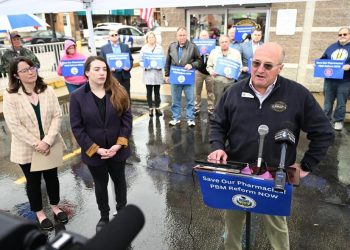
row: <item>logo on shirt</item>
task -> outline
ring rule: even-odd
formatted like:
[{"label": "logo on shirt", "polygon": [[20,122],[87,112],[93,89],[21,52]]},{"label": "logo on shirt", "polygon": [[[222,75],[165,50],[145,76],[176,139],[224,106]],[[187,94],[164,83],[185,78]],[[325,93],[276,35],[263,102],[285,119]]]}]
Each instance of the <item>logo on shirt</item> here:
[{"label": "logo on shirt", "polygon": [[272,109],[277,112],[282,112],[286,110],[287,109],[287,105],[286,103],[281,101],[278,101],[273,104],[271,106]]},{"label": "logo on shirt", "polygon": [[245,195],[240,194],[232,197],[232,202],[236,205],[243,208],[253,208],[257,205],[256,204],[255,200],[250,197]]}]

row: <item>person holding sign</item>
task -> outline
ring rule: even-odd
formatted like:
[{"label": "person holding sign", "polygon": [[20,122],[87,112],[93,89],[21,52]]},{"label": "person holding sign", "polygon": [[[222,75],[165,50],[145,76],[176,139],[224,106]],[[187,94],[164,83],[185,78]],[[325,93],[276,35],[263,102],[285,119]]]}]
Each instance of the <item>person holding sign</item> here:
[{"label": "person holding sign", "polygon": [[128,146],[132,128],[132,116],[130,108],[130,100],[126,91],[111,74],[108,64],[103,57],[97,56],[90,56],[86,61],[84,68],[85,70],[85,75],[88,79],[88,84],[72,93],[70,97],[70,120],[73,134],[81,148],[82,161],[88,166],[94,180],[96,198],[101,217],[96,227],[96,231],[100,231],[109,221],[109,214],[110,208],[108,202],[108,181],[110,176],[114,184],[115,191],[116,207],[118,212],[126,206],[127,202],[127,191],[125,175],[125,166],[126,160],[131,154],[130,146]]},{"label": "person holding sign", "polygon": [[[239,71],[242,64],[240,52],[236,49],[230,48],[230,42],[228,36],[222,35],[219,40],[220,46],[211,51],[208,59],[207,66],[207,70],[214,79],[213,85],[214,85],[215,104],[217,103],[225,89],[230,86],[234,84],[238,78]],[[226,71],[224,66],[220,67],[222,69],[222,73],[216,72],[218,63],[218,59],[222,61],[228,59],[227,63],[235,67],[236,79],[235,81],[233,74],[235,69],[230,67]],[[225,72],[229,73],[231,74],[225,74]],[[236,64],[235,66],[231,64]]]},{"label": "person holding sign", "polygon": [[254,29],[251,36],[252,39],[250,41],[246,42],[240,44],[239,48],[238,48],[241,54],[243,67],[242,66],[241,73],[239,79],[240,80],[245,78],[250,77],[250,71],[251,61],[254,53],[257,47],[262,45],[263,44],[261,41],[262,35],[262,31],[259,29]]},{"label": "person holding sign", "polygon": [[161,101],[160,96],[160,87],[163,82],[163,75],[162,70],[164,67],[165,56],[161,45],[157,44],[155,33],[151,31],[146,34],[146,44],[142,48],[140,52],[140,66],[144,68],[143,80],[146,86],[147,94],[147,101],[149,108],[149,116],[153,118],[153,106],[152,93],[154,90],[155,108],[155,113],[157,117],[162,116],[162,112],[160,110],[160,105]]},{"label": "person holding sign", "polygon": [[181,113],[181,105],[182,91],[184,91],[186,100],[186,113],[187,125],[191,127],[195,126],[194,115],[194,83],[195,85],[194,76],[194,70],[199,68],[201,65],[201,58],[197,46],[191,42],[187,40],[188,35],[187,30],[183,27],[179,27],[176,34],[177,42],[174,42],[169,45],[165,68],[165,78],[166,82],[171,83],[172,107],[171,105],[172,115],[172,119],[169,123],[170,126],[174,126],[180,123]]},{"label": "person holding sign", "polygon": [[9,69],[9,89],[4,92],[3,111],[5,120],[12,135],[11,140],[11,151],[10,160],[15,163],[19,164],[26,178],[26,190],[30,205],[31,210],[35,212],[40,226],[44,230],[49,230],[53,229],[54,225],[45,215],[42,202],[41,181],[43,175],[45,182],[48,196],[55,219],[63,223],[68,221],[67,215],[58,206],[60,199],[59,182],[57,172],[57,167],[53,167],[44,163],[44,167],[40,169],[33,169],[34,165],[33,159],[35,154],[43,155],[50,157],[51,150],[57,141],[62,146],[62,139],[59,133],[62,116],[58,100],[53,89],[47,86],[37,72],[37,67],[33,61],[25,57],[17,57],[10,62]]},{"label": "person holding sign", "polygon": [[[288,146],[284,161],[285,165],[300,169],[300,177],[304,177],[325,157],[328,147],[334,142],[334,132],[326,116],[311,93],[300,84],[279,75],[283,68],[284,50],[278,43],[267,43],[257,48],[253,58],[251,78],[240,81],[224,93],[215,109],[215,115],[210,121],[209,141],[211,145],[212,151],[208,156],[208,161],[231,161],[246,162],[252,164],[256,163],[257,158],[259,137],[258,128],[263,124],[269,128],[269,132],[265,137],[265,148],[262,156],[267,167],[279,167],[281,155],[281,146],[275,142],[275,134],[282,129],[281,125],[290,125],[290,129],[295,136],[295,144]],[[267,235],[271,244],[272,249],[289,250],[289,235],[286,216],[263,215],[262,217]],[[226,210],[225,214],[226,236],[224,244],[226,249],[241,249],[241,236],[242,228],[245,222],[245,211]],[[302,157],[300,164],[296,162],[296,149],[300,131],[306,132],[309,140],[309,148]],[[229,143],[226,149],[226,139]]]},{"label": "person holding sign", "polygon": [[[76,45],[75,41],[70,40],[66,40],[64,44],[64,49],[65,53],[62,57],[59,63],[57,70],[58,75],[62,76],[63,74],[65,81],[69,94],[86,83],[86,79],[84,75],[84,71],[83,66],[86,60],[86,56],[77,52]],[[62,67],[64,67],[64,72],[62,72]]]},{"label": "person holding sign", "polygon": [[[128,45],[121,43],[118,38],[118,32],[115,30],[111,30],[109,33],[109,42],[105,45],[101,47],[101,55],[109,64],[112,74],[126,90],[130,97],[130,80],[131,76],[130,72],[133,66],[133,58],[130,51]],[[107,60],[109,59],[107,55],[118,57],[118,56],[122,57],[122,60]],[[117,62],[115,65],[111,65],[113,62]]]},{"label": "person holding sign", "polygon": [[[329,46],[321,57],[320,59],[343,60],[344,64],[342,68],[344,70],[344,74],[342,79],[325,78],[324,83],[324,111],[331,121],[333,117],[334,122],[333,126],[335,130],[341,131],[343,128],[343,124],[345,117],[347,100],[350,89],[350,28],[344,27],[339,30],[338,35],[338,41]],[[336,106],[332,117],[334,101],[336,100]]]}]

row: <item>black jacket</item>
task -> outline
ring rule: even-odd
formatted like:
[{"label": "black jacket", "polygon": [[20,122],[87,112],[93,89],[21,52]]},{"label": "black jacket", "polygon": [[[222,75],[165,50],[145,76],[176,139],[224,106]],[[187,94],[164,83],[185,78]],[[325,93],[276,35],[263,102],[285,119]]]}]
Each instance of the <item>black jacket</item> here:
[{"label": "black jacket", "polygon": [[165,76],[168,77],[170,73],[170,67],[171,65],[180,66],[184,66],[187,64],[191,64],[193,68],[194,69],[198,69],[201,65],[202,64],[201,57],[198,50],[197,46],[193,43],[187,40],[184,46],[183,45],[181,59],[180,61],[178,57],[178,52],[179,46],[178,42],[174,42],[169,45],[166,61],[165,70]]},{"label": "black jacket", "polygon": [[258,151],[258,146],[259,136],[257,131],[259,126],[263,124],[267,125],[270,131],[265,138],[263,158],[269,167],[278,167],[281,150],[281,146],[275,142],[274,137],[277,132],[282,129],[285,122],[290,122],[293,126],[293,132],[296,138],[296,142],[294,146],[288,144],[286,160],[286,166],[294,164],[296,160],[296,150],[301,130],[307,133],[307,137],[310,141],[309,148],[305,153],[301,161],[309,164],[311,168],[317,164],[325,157],[328,147],[334,142],[334,133],[331,124],[321,108],[313,96],[305,87],[291,80],[278,76],[277,82],[272,92],[264,101],[261,105],[253,90],[250,88],[249,83],[250,78],[240,81],[225,91],[215,109],[214,115],[210,122],[210,130],[209,139],[213,151],[219,149],[225,150],[225,142],[228,140],[230,146],[226,150],[230,160],[252,163],[256,162]]}]

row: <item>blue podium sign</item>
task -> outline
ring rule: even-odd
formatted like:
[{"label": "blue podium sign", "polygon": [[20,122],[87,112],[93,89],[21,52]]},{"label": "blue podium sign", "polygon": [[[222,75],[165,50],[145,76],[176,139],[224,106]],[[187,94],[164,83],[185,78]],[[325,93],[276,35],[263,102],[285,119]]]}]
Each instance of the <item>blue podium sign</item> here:
[{"label": "blue podium sign", "polygon": [[194,42],[197,46],[200,54],[203,55],[209,55],[212,50],[215,49],[216,45],[216,39],[193,39],[193,44]]},{"label": "blue podium sign", "polygon": [[125,67],[130,68],[130,60],[129,53],[123,53],[115,54],[111,53],[106,55],[107,59],[107,62],[110,68],[121,69],[122,69]]},{"label": "blue podium sign", "polygon": [[235,40],[239,42],[242,42],[248,35],[252,33],[252,30],[255,28],[252,26],[235,26],[236,30],[235,28]]},{"label": "blue podium sign", "polygon": [[196,169],[195,171],[199,182],[204,203],[210,207],[219,209],[238,210],[263,214],[282,216],[289,216],[291,212],[292,193],[293,191],[292,185],[286,184],[284,192],[278,192],[274,191],[274,181],[241,174],[233,174],[218,172],[214,172]]},{"label": "blue podium sign", "polygon": [[84,68],[85,60],[65,60],[63,61],[62,62],[62,74],[64,77],[75,76],[83,76],[84,74]]},{"label": "blue podium sign", "polygon": [[315,60],[314,77],[325,78],[339,79],[343,79],[344,74],[344,70],[342,68],[344,64],[344,60],[337,60],[321,59],[317,59],[319,60]]},{"label": "blue podium sign", "polygon": [[240,71],[241,64],[231,59],[220,57],[218,57],[216,63],[216,65],[214,71],[218,74],[226,77],[236,79],[237,81]]},{"label": "blue podium sign", "polygon": [[145,53],[143,56],[143,58],[144,68],[151,69],[163,69],[165,64],[165,58],[163,54],[157,54],[149,53]]},{"label": "blue podium sign", "polygon": [[186,70],[182,67],[175,66],[171,66],[170,69],[170,83],[172,84],[191,85],[195,83],[195,71],[194,69],[190,70]]}]

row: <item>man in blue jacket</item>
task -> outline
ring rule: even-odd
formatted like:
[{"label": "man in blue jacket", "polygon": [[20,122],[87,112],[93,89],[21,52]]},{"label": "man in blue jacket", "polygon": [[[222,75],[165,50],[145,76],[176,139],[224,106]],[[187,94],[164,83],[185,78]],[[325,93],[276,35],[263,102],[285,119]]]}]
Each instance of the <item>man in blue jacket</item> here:
[{"label": "man in blue jacket", "polygon": [[343,66],[344,74],[343,79],[336,79],[326,78],[324,82],[324,111],[330,120],[332,120],[332,117],[334,101],[336,100],[336,105],[335,110],[333,116],[334,124],[333,126],[335,130],[341,131],[343,128],[343,123],[345,118],[347,98],[349,93],[350,87],[350,28],[344,27],[339,30],[338,35],[338,41],[328,47],[320,59],[344,60],[344,64]]},{"label": "man in blue jacket", "polygon": [[[276,132],[283,128],[279,127],[285,123],[293,124],[291,130],[295,136],[295,146],[288,146],[285,159],[285,165],[301,169],[300,176],[304,177],[325,157],[328,147],[333,143],[334,133],[329,121],[313,96],[305,87],[293,81],[279,75],[283,67],[284,51],[282,47],[276,43],[267,43],[257,48],[253,58],[251,76],[238,82],[225,91],[216,107],[210,123],[210,130],[209,139],[212,150],[207,160],[222,161],[230,160],[254,164],[258,150],[258,142],[259,138],[258,127],[263,124],[267,125],[270,131],[265,137],[265,149],[263,153],[263,158],[267,166],[274,167],[279,167],[281,147],[274,139]],[[263,215],[265,230],[273,249],[289,250],[289,235],[286,216]],[[245,211],[226,210],[225,214],[226,234],[225,249],[241,249],[241,234],[245,219]],[[302,157],[300,164],[296,162],[296,149],[299,139],[299,135],[301,130],[307,133],[307,137],[310,141],[309,148]],[[226,140],[230,146],[225,148]]]},{"label": "man in blue jacket", "polygon": [[116,69],[110,65],[111,70],[112,74],[120,83],[126,90],[130,98],[130,80],[131,76],[130,72],[133,66],[133,58],[129,49],[128,45],[121,43],[118,38],[118,32],[115,30],[111,30],[109,33],[109,42],[101,48],[101,56],[105,58],[108,62],[107,58],[107,54],[114,54],[127,53],[129,54],[130,64],[130,68],[126,67],[122,69]]}]

